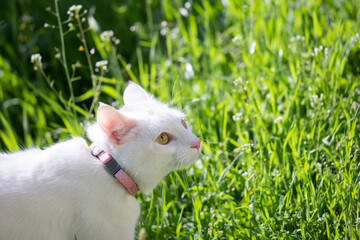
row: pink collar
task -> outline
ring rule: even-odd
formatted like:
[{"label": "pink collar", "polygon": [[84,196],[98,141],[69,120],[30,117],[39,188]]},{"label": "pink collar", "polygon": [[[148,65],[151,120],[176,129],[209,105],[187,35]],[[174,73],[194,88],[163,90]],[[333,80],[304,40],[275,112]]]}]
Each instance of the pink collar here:
[{"label": "pink collar", "polygon": [[124,171],[112,156],[108,153],[102,150],[94,143],[90,145],[91,152],[93,156],[97,157],[104,165],[107,171],[113,176],[120,181],[120,182],[132,196],[135,196],[136,194],[139,190],[139,188],[132,178]]}]

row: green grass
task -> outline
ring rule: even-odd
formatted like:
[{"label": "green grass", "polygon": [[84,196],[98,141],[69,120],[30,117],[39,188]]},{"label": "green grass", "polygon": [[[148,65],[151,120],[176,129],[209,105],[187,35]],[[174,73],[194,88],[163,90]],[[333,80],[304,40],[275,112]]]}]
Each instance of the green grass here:
[{"label": "green grass", "polygon": [[[93,30],[86,31],[88,23],[82,23],[83,31],[79,27],[64,36],[64,51],[58,46],[61,57],[78,53],[80,64],[67,64],[68,78],[58,79],[51,64],[43,67],[44,79],[40,71],[28,78],[17,75],[4,58],[0,56],[0,127],[0,145],[2,149],[15,150],[22,146],[45,146],[73,135],[83,135],[81,122],[92,120],[94,103],[99,100],[121,106],[121,95],[129,79],[140,84],[162,101],[184,109],[194,133],[202,139],[203,150],[199,160],[189,168],[170,173],[153,192],[151,196],[137,195],[143,211],[137,228],[140,238],[157,239],[360,239],[359,179],[360,175],[360,40],[359,33],[360,1],[288,1],[282,0],[270,1],[193,1],[187,11],[183,0],[142,3],[147,17],[133,26],[137,37],[136,50],[130,58],[123,55],[115,40],[100,39],[100,33]],[[75,53],[69,51],[69,45],[81,46],[80,40],[69,42],[68,37],[82,31],[85,36],[88,48]],[[99,59],[107,59],[109,72],[97,71],[91,79],[89,73]],[[125,5],[117,10],[119,15],[128,10]],[[127,38],[120,32],[113,32],[118,39]],[[63,62],[53,59],[41,59],[44,63],[54,61]],[[95,56],[88,53],[92,47],[96,49]],[[58,35],[58,30],[44,29]],[[64,33],[69,29],[64,25]]]}]

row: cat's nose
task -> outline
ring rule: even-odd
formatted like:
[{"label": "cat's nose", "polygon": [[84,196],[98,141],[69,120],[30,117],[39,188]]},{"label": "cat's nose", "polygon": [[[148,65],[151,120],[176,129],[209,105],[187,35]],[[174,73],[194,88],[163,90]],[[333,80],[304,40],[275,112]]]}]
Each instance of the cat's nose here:
[{"label": "cat's nose", "polygon": [[196,143],[192,143],[194,144],[190,147],[193,148],[197,148],[195,149],[199,150],[201,145],[201,141],[202,140],[198,139],[194,142]]}]

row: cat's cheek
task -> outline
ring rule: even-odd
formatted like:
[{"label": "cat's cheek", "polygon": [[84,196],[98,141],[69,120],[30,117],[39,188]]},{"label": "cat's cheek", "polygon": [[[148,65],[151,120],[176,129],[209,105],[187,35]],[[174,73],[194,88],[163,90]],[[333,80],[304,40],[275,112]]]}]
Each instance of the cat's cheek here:
[{"label": "cat's cheek", "polygon": [[179,166],[176,168],[181,168],[186,167],[192,164],[198,159],[199,151],[195,149],[188,149],[178,152],[177,157],[177,162],[178,162],[177,166]]}]

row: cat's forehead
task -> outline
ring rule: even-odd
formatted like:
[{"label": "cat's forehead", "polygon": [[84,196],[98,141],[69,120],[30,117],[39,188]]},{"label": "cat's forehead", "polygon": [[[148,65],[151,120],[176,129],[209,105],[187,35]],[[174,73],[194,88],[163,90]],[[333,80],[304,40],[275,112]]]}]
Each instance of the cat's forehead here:
[{"label": "cat's forehead", "polygon": [[142,119],[148,119],[149,121],[153,120],[162,122],[167,121],[175,121],[183,119],[186,115],[181,111],[177,109],[168,107],[167,105],[159,102],[150,102],[148,103],[144,102],[134,105],[128,106],[124,106],[124,107],[120,109],[120,111],[131,118]]}]

